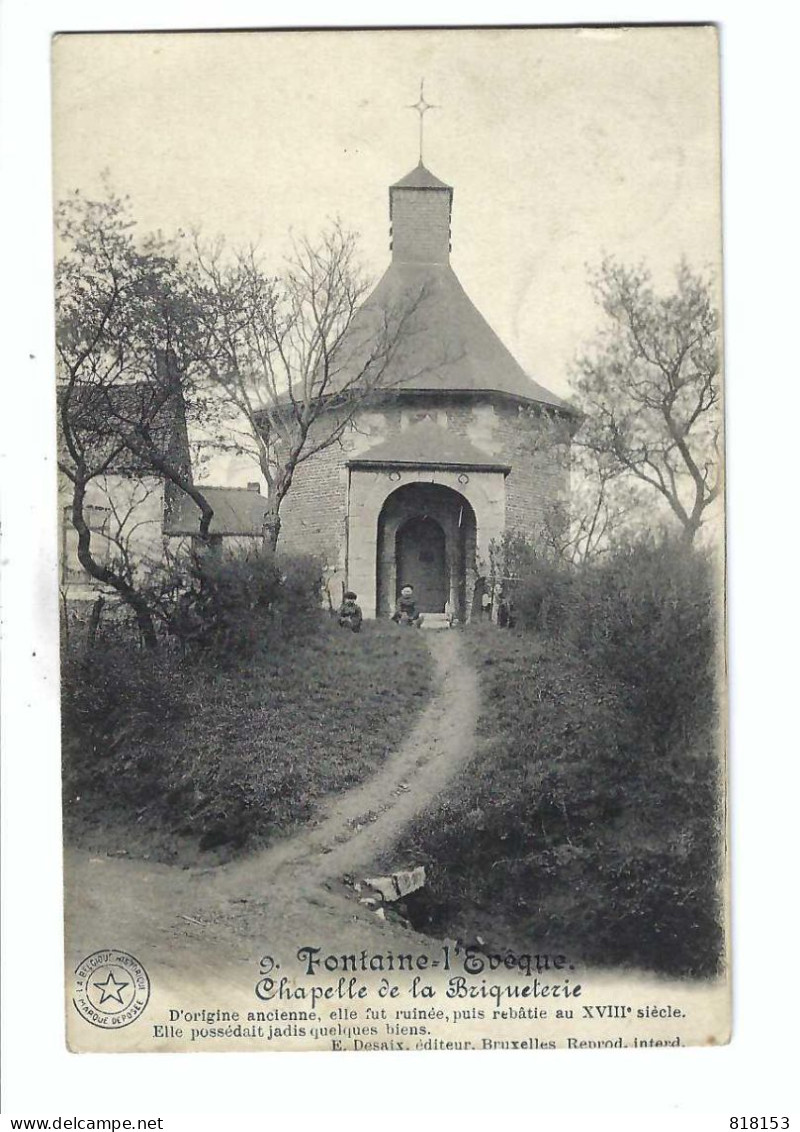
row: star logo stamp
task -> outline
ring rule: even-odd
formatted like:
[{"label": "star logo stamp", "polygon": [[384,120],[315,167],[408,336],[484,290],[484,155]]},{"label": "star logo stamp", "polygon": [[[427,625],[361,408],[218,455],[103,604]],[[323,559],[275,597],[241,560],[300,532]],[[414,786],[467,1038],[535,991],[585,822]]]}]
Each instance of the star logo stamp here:
[{"label": "star logo stamp", "polygon": [[72,1002],[79,1014],[92,1025],[109,1030],[120,1029],[133,1023],[145,1011],[150,995],[150,980],[142,964],[130,954],[114,949],[104,949],[93,953],[82,960],[75,970],[75,989]]}]

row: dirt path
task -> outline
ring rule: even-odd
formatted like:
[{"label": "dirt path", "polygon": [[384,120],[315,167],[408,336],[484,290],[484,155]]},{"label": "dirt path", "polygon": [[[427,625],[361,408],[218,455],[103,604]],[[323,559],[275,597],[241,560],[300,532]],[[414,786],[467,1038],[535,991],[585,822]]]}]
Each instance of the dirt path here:
[{"label": "dirt path", "polygon": [[365,867],[392,844],[404,826],[446,786],[473,751],[478,689],[476,674],[464,664],[457,633],[439,632],[427,636],[436,665],[434,680],[439,690],[401,746],[374,777],[329,803],[330,813],[317,824],[296,836],[246,860],[220,869],[220,873],[227,873],[226,882],[235,880],[248,886],[265,882],[271,887],[288,875],[294,888],[302,878],[304,883],[313,883]]},{"label": "dirt path", "polygon": [[473,754],[478,702],[478,677],[463,659],[459,634],[445,631],[426,635],[435,663],[435,695],[411,732],[378,773],[360,786],[330,801],[326,813],[298,834],[246,859],[215,868],[182,869],[146,862],[68,852],[66,866],[69,914],[67,920],[68,953],[79,958],[100,946],[116,946],[148,958],[150,965],[170,968],[206,966],[218,970],[223,955],[226,962],[252,962],[268,941],[271,948],[295,947],[298,940],[323,939],[327,948],[365,943],[365,935],[389,936],[408,933],[404,928],[381,921],[350,896],[340,881],[344,873],[363,874],[378,857],[391,849],[403,827],[449,783]]}]

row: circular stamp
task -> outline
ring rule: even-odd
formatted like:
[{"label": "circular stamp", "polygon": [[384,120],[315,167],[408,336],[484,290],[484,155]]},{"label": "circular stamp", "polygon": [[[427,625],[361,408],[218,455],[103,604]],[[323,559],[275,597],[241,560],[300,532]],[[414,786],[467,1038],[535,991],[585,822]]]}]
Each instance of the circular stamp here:
[{"label": "circular stamp", "polygon": [[75,971],[75,989],[72,1002],[79,1014],[92,1025],[109,1030],[119,1029],[133,1023],[145,1010],[150,996],[150,980],[142,964],[130,954],[113,949],[95,951],[80,962]]}]

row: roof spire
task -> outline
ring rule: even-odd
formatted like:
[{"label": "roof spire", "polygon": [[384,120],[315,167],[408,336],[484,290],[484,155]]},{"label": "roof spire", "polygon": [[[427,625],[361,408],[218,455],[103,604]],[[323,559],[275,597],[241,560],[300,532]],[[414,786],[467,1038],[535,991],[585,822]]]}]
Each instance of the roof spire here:
[{"label": "roof spire", "polygon": [[424,96],[424,78],[421,78],[420,85],[419,98],[417,102],[406,107],[415,110],[419,116],[419,165],[423,166],[423,144],[424,122],[424,116],[427,111],[439,107],[434,104],[428,103]]}]

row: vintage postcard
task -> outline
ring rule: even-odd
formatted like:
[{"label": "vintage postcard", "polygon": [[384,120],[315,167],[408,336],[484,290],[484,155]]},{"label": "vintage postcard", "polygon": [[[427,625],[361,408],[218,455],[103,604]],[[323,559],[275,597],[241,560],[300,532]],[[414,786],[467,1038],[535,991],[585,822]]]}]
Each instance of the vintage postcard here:
[{"label": "vintage postcard", "polygon": [[65,880],[65,1002],[68,1044],[73,1051],[449,1050],[642,1048],[721,1044],[730,1038],[729,989],[718,35],[713,26],[63,34],[53,41],[57,373]]}]

